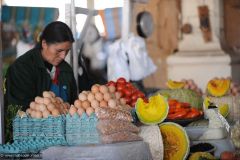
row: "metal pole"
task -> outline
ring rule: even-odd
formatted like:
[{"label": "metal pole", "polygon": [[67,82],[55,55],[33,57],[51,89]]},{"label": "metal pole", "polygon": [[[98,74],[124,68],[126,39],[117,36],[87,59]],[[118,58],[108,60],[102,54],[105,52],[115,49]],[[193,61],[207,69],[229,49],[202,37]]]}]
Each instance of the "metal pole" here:
[{"label": "metal pole", "polygon": [[131,8],[132,7],[131,4],[131,0],[124,0],[123,8],[122,13],[122,34],[121,32],[122,38],[124,41],[128,39],[130,31],[131,23],[131,19],[132,15]]},{"label": "metal pole", "polygon": [[[3,76],[2,71],[3,67],[2,58],[2,38],[0,38],[0,87],[1,85],[0,90],[0,144],[3,144],[4,142],[4,109],[3,94]],[[2,14],[2,5],[0,2],[0,23],[2,20],[1,21]],[[1,33],[2,33],[1,29],[2,29],[0,26],[0,37],[2,37]]]}]

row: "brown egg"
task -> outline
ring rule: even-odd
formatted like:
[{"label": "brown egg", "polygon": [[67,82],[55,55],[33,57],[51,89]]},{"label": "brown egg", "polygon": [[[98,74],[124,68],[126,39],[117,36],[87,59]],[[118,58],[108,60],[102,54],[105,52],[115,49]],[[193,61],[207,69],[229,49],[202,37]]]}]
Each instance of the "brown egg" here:
[{"label": "brown egg", "polygon": [[99,105],[100,107],[105,108],[103,107],[108,107],[108,103],[104,100],[102,100]]},{"label": "brown egg", "polygon": [[42,112],[45,110],[47,110],[47,108],[45,104],[39,104],[38,107],[39,109],[38,110]]},{"label": "brown egg", "polygon": [[43,104],[43,102],[44,102],[42,97],[37,96],[36,98],[35,96],[35,102],[37,102],[39,104]]},{"label": "brown egg", "polygon": [[122,95],[120,92],[115,92],[115,95],[116,99],[120,99]]},{"label": "brown egg", "polygon": [[31,117],[34,118],[35,118],[35,117],[36,113],[35,115],[36,111],[34,110],[32,110],[31,113]]},{"label": "brown egg", "polygon": [[69,110],[69,114],[72,116],[77,112],[77,108],[72,105],[71,106]]},{"label": "brown egg", "polygon": [[99,101],[99,102],[103,100],[103,94],[99,92],[95,93],[95,99]]},{"label": "brown egg", "polygon": [[91,107],[94,108],[100,107],[99,106],[99,101],[98,101],[95,99],[91,101]]},{"label": "brown egg", "polygon": [[94,94],[90,92],[89,94],[88,92],[87,99],[89,102],[90,102],[95,99],[95,98]]},{"label": "brown egg", "polygon": [[32,101],[30,104],[30,108],[34,110],[35,110],[36,102]]},{"label": "brown egg", "polygon": [[48,118],[48,117],[50,114],[51,113],[47,110],[45,110],[42,112],[43,118]]},{"label": "brown egg", "polygon": [[51,112],[53,117],[56,117],[60,115],[60,114],[59,110],[55,108],[55,110],[54,108]]},{"label": "brown egg", "polygon": [[57,103],[63,103],[64,102],[62,98],[60,97],[56,97],[56,98]]},{"label": "brown egg", "polygon": [[51,97],[51,102],[54,103],[58,102],[57,101],[55,97],[53,97],[52,99]]},{"label": "brown egg", "polygon": [[89,101],[86,100],[82,102],[82,108],[86,110],[88,108],[91,106]]},{"label": "brown egg", "polygon": [[95,94],[95,93],[99,92],[99,85],[97,84],[93,85],[91,88],[91,92]]},{"label": "brown egg", "polygon": [[110,93],[114,93],[116,90],[117,89],[113,86],[108,86],[108,88]]},{"label": "brown egg", "polygon": [[121,105],[125,105],[126,103],[126,102],[125,98],[120,98],[120,103]]},{"label": "brown egg", "polygon": [[26,113],[30,115],[32,110],[30,109],[32,108],[28,108],[27,110],[26,108]]},{"label": "brown egg", "polygon": [[99,87],[99,91],[104,94],[105,93],[109,92],[108,91],[108,87],[104,85],[102,85]]},{"label": "brown egg", "polygon": [[87,95],[84,93],[80,93],[78,97],[79,99],[79,100],[83,101],[87,100]]},{"label": "brown egg", "polygon": [[50,111],[54,110],[56,108],[54,104],[52,103],[51,103],[47,105],[47,109]]},{"label": "brown egg", "polygon": [[78,99],[74,101],[74,105],[76,108],[80,108],[82,106],[82,102]]},{"label": "brown egg", "polygon": [[107,92],[105,93],[104,93],[103,98],[105,101],[109,101],[107,100],[111,99],[111,94]]},{"label": "brown egg", "polygon": [[48,92],[50,93],[52,97],[56,97],[55,93],[51,91]]},{"label": "brown egg", "polygon": [[83,108],[78,108],[77,112],[79,116],[83,116],[81,115],[85,112]]},{"label": "brown egg", "polygon": [[52,98],[52,94],[48,91],[44,91],[43,93],[43,97],[46,98]]},{"label": "brown egg", "polygon": [[35,118],[42,118],[42,112],[38,111],[35,111]]},{"label": "brown egg", "polygon": [[116,108],[117,103],[116,102],[114,99],[110,99],[108,102],[108,106],[111,108]]},{"label": "brown egg", "polygon": [[51,99],[48,97],[44,97],[43,100],[43,104],[48,105],[50,102],[51,104]]},{"label": "brown egg", "polygon": [[93,112],[94,114],[94,109],[90,107],[86,109],[86,112],[89,117]]}]

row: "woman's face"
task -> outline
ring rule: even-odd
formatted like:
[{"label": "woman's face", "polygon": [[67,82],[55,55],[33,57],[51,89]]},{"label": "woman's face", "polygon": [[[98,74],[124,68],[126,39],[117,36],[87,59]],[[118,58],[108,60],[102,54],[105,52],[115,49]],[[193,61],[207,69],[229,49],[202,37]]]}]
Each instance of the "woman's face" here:
[{"label": "woman's face", "polygon": [[43,40],[42,43],[42,55],[45,61],[46,61],[54,66],[56,66],[62,62],[64,60],[68,53],[71,48],[72,44],[72,43],[68,41],[64,42],[57,43],[51,44],[47,44],[45,40]]}]

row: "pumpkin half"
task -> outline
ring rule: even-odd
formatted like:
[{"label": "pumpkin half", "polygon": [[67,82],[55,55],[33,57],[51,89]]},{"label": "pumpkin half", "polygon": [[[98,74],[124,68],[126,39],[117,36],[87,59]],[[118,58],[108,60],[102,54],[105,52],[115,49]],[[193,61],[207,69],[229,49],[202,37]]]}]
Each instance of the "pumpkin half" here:
[{"label": "pumpkin half", "polygon": [[223,96],[229,91],[231,82],[229,79],[213,79],[209,81],[207,85],[207,90],[210,95],[217,97],[219,97]]},{"label": "pumpkin half", "polygon": [[135,106],[136,112],[137,115],[140,121],[144,124],[151,124],[149,125],[161,123],[167,117],[169,108],[168,103],[163,95],[157,94],[155,95],[150,97],[148,101],[149,101],[148,103],[143,100],[142,98],[138,98],[138,99]]},{"label": "pumpkin half", "polygon": [[171,89],[180,89],[184,87],[185,83],[180,81],[178,81],[168,80],[167,83],[167,87]]},{"label": "pumpkin half", "polygon": [[187,158],[189,151],[190,146],[189,141],[188,135],[187,134],[183,127],[175,123],[171,122],[166,122],[159,125],[161,133],[163,138],[164,148],[164,160],[174,160],[179,159],[183,160]]}]

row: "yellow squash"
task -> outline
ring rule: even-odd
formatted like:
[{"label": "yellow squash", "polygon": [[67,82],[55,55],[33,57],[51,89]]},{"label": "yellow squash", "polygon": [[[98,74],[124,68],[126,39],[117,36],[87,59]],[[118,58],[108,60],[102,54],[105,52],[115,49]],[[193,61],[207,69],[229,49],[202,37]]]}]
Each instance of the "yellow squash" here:
[{"label": "yellow squash", "polygon": [[183,160],[187,158],[189,151],[190,146],[189,141],[188,135],[187,134],[183,127],[175,123],[171,122],[166,122],[159,125],[163,139],[164,147],[164,160]]},{"label": "yellow squash", "polygon": [[207,85],[207,90],[209,94],[216,97],[220,97],[225,95],[229,91],[231,82],[229,79],[213,79],[209,81]]},{"label": "yellow squash", "polygon": [[136,112],[137,115],[139,120],[144,124],[158,124],[162,122],[167,117],[169,108],[168,103],[163,95],[157,94],[155,95],[150,97],[148,103],[144,102],[145,101],[141,98],[138,98],[138,99],[135,106]]}]

